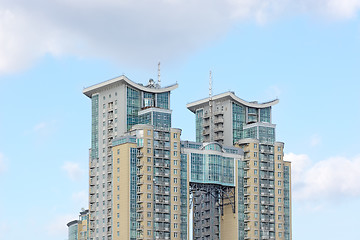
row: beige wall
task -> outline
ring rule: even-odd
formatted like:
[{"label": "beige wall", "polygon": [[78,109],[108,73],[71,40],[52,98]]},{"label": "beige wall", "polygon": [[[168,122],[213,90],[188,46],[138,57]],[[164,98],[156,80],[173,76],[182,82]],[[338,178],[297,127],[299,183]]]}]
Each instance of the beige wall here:
[{"label": "beige wall", "polygon": [[132,143],[128,143],[120,145],[113,147],[113,168],[112,181],[113,185],[112,202],[112,222],[113,240],[128,240],[130,237],[130,183],[130,147],[136,148],[136,144]]}]

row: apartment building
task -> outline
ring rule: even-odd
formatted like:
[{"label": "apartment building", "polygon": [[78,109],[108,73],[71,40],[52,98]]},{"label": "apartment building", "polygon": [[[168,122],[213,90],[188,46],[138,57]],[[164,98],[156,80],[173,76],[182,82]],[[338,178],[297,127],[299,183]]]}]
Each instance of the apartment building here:
[{"label": "apartment building", "polygon": [[233,145],[244,150],[243,171],[243,199],[239,199],[239,203],[243,202],[245,206],[238,206],[244,209],[244,230],[239,239],[291,239],[291,163],[283,160],[283,155],[284,143],[276,141],[275,136],[275,129],[276,125],[272,123],[272,106],[278,103],[277,99],[266,103],[248,102],[238,97],[232,92],[228,92],[187,104],[187,108],[195,114],[196,128],[196,136],[197,142],[203,142],[212,141],[227,145]]},{"label": "apartment building", "polygon": [[[179,86],[175,84],[162,88],[159,81],[150,80],[147,85],[135,83],[124,75],[83,89],[83,93],[91,99],[91,147],[89,153],[89,206],[86,239],[94,240],[147,239],[240,239],[291,239],[291,164],[283,160],[284,143],[275,140],[275,126],[272,122],[272,108],[279,100],[264,103],[248,102],[239,98],[231,91],[187,104],[187,108],[195,114],[196,132],[196,141],[181,141],[181,129],[173,128],[171,124],[170,93]],[[79,222],[69,222],[69,234],[79,230]]]},{"label": "apartment building", "polygon": [[158,127],[169,128],[171,123],[170,96],[170,91],[177,88],[177,84],[162,88],[151,78],[146,86],[132,82],[125,76],[121,76],[116,78],[88,87],[83,90],[84,94],[91,99],[92,116],[91,145],[89,157],[89,199],[90,221],[90,239],[99,240],[109,240],[113,239],[113,217],[114,189],[113,174],[114,168],[112,150],[113,141],[127,132],[135,125],[141,123],[153,124]]}]

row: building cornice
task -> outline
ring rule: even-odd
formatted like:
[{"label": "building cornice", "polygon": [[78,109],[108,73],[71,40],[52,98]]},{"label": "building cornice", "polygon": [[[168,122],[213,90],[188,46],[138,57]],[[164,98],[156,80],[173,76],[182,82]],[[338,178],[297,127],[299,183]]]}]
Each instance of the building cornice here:
[{"label": "building cornice", "polygon": [[[232,92],[224,92],[226,93],[219,94],[212,97],[213,102],[214,101],[222,99],[229,99],[239,103],[248,107],[259,108],[266,108],[274,105],[278,103],[280,101],[277,99],[267,102],[261,103],[253,102],[249,102],[242,99],[238,97]],[[189,110],[195,113],[196,109],[198,109],[200,105],[207,104],[209,103],[210,98],[206,98],[193,102],[189,103],[186,105]]]},{"label": "building cornice", "polygon": [[160,88],[151,88],[134,82],[129,79],[124,75],[117,77],[91,86],[83,89],[83,94],[91,98],[93,94],[100,92],[106,88],[121,84],[121,83],[125,83],[138,90],[151,93],[160,93],[169,92],[177,88],[178,84],[177,83],[166,87]]}]

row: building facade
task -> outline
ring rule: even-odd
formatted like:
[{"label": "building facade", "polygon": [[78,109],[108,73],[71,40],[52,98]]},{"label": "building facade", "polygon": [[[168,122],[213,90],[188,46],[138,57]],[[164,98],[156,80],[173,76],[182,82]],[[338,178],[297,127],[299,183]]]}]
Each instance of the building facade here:
[{"label": "building facade", "polygon": [[78,220],[74,220],[72,221],[67,224],[68,228],[68,240],[85,240],[89,239],[89,210],[82,209],[82,210],[79,215],[79,219]]},{"label": "building facade", "polygon": [[180,144],[180,138],[181,130],[172,128],[168,129],[160,128],[150,125],[139,124],[133,127],[131,131],[125,136],[118,138],[113,142],[114,172],[114,192],[113,199],[115,199],[113,206],[113,239],[186,239],[187,227],[181,228],[186,222],[187,217],[181,219],[181,203],[186,204],[186,202],[182,202],[181,193],[183,189],[187,185],[181,185]]},{"label": "building facade", "polygon": [[124,76],[121,76],[86,88],[82,91],[87,97],[91,98],[92,112],[92,120],[91,147],[89,157],[89,163],[90,167],[89,174],[89,199],[90,221],[90,239],[99,240],[112,239],[113,233],[113,188],[113,167],[112,146],[113,140],[129,131],[133,126],[142,122],[148,123],[169,128],[168,124],[171,122],[170,99],[170,91],[177,88],[177,84],[162,88],[150,78],[148,85],[144,86],[133,82]]},{"label": "building facade", "polygon": [[[86,226],[87,230],[82,239],[98,240],[129,239],[200,239],[291,239],[291,164],[283,160],[284,143],[275,141],[275,126],[272,122],[271,108],[278,100],[260,104],[256,102],[248,102],[239,98],[232,91],[187,104],[188,109],[195,114],[196,128],[196,142],[180,140],[181,130],[171,126],[170,92],[178,86],[162,87],[151,79],[146,86],[132,82],[124,75],[84,89],[83,93],[91,99],[92,116],[91,145],[89,153],[89,209]],[[69,234],[75,231],[74,223],[78,225],[77,230],[81,232],[78,221],[69,225]]]},{"label": "building facade", "polygon": [[[283,153],[284,143],[275,141],[275,124],[272,124],[272,114],[271,110],[272,106],[278,103],[278,100],[259,104],[258,102],[248,102],[239,98],[232,92],[228,92],[205,99],[187,104],[188,109],[195,114],[196,122],[196,139],[200,142],[206,142],[212,140],[225,145],[233,145],[243,149],[244,153],[243,170],[243,178],[241,179],[243,186],[243,194],[238,201],[240,203],[245,203],[238,208],[243,208],[244,216],[243,228],[244,227],[243,239],[291,239],[291,177],[291,167],[290,163],[283,160]],[[239,170],[238,178],[242,174]]]},{"label": "building facade", "polygon": [[242,239],[239,234],[243,232],[241,219],[243,219],[243,210],[238,205],[243,203],[238,201],[242,193],[243,183],[236,177],[243,175],[243,153],[242,149],[230,146],[226,147],[216,142],[204,143],[181,141],[181,156],[182,164],[187,165],[187,179],[189,191],[187,192],[187,196],[191,201],[188,211],[191,216],[192,220],[189,225],[188,232],[193,236],[188,239],[200,240],[233,239]]},{"label": "building facade", "polygon": [[[271,125],[271,107],[279,102],[275,100],[269,102],[260,104],[256,102],[248,102],[238,97],[232,92],[227,92],[215,96],[197,101],[187,104],[188,109],[196,115],[196,142],[210,142],[210,137],[215,141],[230,147],[239,140],[245,138],[251,138],[255,137],[250,130],[244,130],[252,127],[251,123],[266,123],[264,127],[269,127],[275,130],[275,125]],[[210,102],[212,103],[210,108]]]}]

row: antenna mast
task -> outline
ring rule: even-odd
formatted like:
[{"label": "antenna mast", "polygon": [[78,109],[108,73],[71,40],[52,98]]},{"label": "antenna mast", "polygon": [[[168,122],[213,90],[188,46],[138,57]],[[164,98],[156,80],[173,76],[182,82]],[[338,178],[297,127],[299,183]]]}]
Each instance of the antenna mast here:
[{"label": "antenna mast", "polygon": [[160,71],[160,61],[158,64],[158,83],[160,87],[161,84]]},{"label": "antenna mast", "polygon": [[209,142],[213,142],[214,141],[213,130],[213,110],[212,93],[212,73],[210,69],[209,78],[209,107],[210,123]]}]

